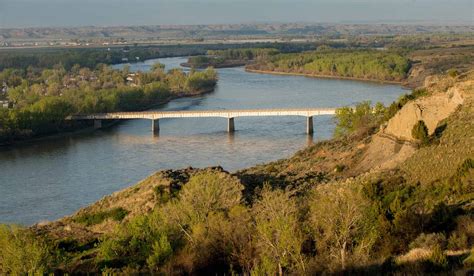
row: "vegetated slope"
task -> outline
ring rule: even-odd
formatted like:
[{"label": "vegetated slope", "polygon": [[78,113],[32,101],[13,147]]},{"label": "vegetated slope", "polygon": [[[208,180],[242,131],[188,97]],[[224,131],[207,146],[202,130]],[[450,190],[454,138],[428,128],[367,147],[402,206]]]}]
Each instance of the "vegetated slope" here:
[{"label": "vegetated slope", "polygon": [[442,48],[438,48],[412,51],[408,56],[412,63],[406,84],[412,88],[423,86],[426,78],[438,74],[442,74],[451,69],[453,74],[466,72],[470,70],[474,67],[474,47],[471,45],[467,45],[462,47]]},{"label": "vegetated slope", "polygon": [[446,177],[455,172],[462,162],[469,158],[474,159],[474,83],[471,76],[471,81],[467,81],[459,85],[455,85],[453,89],[464,90],[466,98],[465,102],[459,110],[445,120],[442,120],[438,125],[438,133],[434,133],[434,140],[429,147],[423,147],[417,150],[412,156],[402,163],[400,167],[408,176],[413,181],[418,181],[422,183],[430,183],[438,179]]},{"label": "vegetated slope", "polygon": [[466,98],[471,98],[473,81],[471,75],[466,75],[457,79],[452,77],[436,78],[428,78],[425,83],[424,95],[403,105],[400,111],[391,118],[388,122],[381,126],[380,131],[373,136],[367,151],[358,166],[359,170],[365,171],[377,169],[392,169],[412,155],[417,149],[416,140],[412,135],[413,128],[417,122],[422,121],[427,127],[427,135],[439,135],[445,125],[440,125],[440,123],[454,112],[460,106],[466,101]]},{"label": "vegetated slope", "polygon": [[[439,97],[439,93],[455,88],[464,100],[460,106],[438,118],[440,127],[425,141],[411,141],[413,151],[392,167],[375,170],[361,166],[371,154],[377,125],[365,125],[348,136],[318,143],[290,158],[240,171],[233,176],[219,168],[201,170],[163,171],[130,188],[107,197],[71,216],[58,221],[31,227],[37,240],[49,244],[37,260],[63,256],[55,261],[42,261],[45,271],[56,269],[70,273],[100,272],[184,274],[248,273],[313,275],[319,273],[399,273],[466,272],[473,264],[474,255],[469,251],[474,245],[474,144],[472,84],[474,73],[438,79],[418,100],[405,102],[397,114],[388,121],[386,129],[409,109],[411,104]],[[0,228],[0,244],[18,251],[36,249],[44,243],[33,243],[26,237],[27,246],[19,247],[15,243],[22,235],[13,236],[6,230]],[[404,130],[394,127],[390,135],[403,137]],[[12,257],[2,252],[0,258],[7,260]],[[413,119],[407,129],[418,123]],[[426,110],[437,106],[424,106]]]}]

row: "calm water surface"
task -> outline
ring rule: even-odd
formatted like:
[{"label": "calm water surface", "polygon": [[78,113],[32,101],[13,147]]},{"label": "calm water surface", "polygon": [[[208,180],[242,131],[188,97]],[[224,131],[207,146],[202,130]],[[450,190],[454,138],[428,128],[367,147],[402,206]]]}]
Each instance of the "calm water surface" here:
[{"label": "calm water surface", "polygon": [[[233,171],[257,164],[290,156],[313,141],[330,138],[335,127],[331,116],[314,117],[314,137],[305,135],[305,117],[279,117],[235,118],[236,133],[229,135],[226,131],[227,120],[222,118],[178,119],[160,119],[160,136],[152,136],[150,120],[125,121],[111,128],[65,138],[58,138],[10,148],[0,149],[0,223],[32,224],[40,221],[57,219],[93,202],[108,194],[131,185],[158,170],[183,168],[188,166],[201,167],[220,165],[228,170]],[[265,75],[247,73],[241,68],[219,69],[219,83],[215,92],[202,96],[175,100],[158,109],[167,110],[245,109],[268,108],[333,107],[348,105],[367,100],[389,103],[405,92],[400,86],[342,80],[313,79],[302,77]],[[185,58],[169,58],[160,60],[168,69],[178,67]],[[131,70],[147,70],[157,60],[150,60],[145,62],[131,65]]]}]

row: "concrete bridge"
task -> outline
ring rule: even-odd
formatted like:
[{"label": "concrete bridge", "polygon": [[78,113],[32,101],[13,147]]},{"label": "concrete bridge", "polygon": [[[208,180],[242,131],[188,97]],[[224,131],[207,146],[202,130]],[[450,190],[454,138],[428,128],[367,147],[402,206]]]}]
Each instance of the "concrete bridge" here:
[{"label": "concrete bridge", "polygon": [[152,121],[152,130],[154,133],[159,131],[159,120],[167,118],[204,118],[215,117],[226,118],[228,122],[227,132],[235,132],[235,127],[234,118],[239,117],[253,117],[276,116],[295,116],[306,117],[307,124],[306,131],[309,135],[313,133],[313,116],[331,115],[335,114],[335,108],[319,108],[313,109],[307,108],[305,109],[268,109],[246,110],[207,110],[185,111],[154,111],[132,112],[125,112],[107,113],[83,115],[73,115],[68,117],[67,120],[94,120],[94,128],[102,128],[102,120],[118,120],[141,119],[148,119]]}]

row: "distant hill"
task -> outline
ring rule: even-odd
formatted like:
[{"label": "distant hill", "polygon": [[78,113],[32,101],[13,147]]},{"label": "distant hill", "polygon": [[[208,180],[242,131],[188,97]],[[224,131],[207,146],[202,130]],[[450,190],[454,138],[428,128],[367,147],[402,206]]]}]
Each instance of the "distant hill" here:
[{"label": "distant hill", "polygon": [[321,24],[299,23],[278,23],[274,24],[234,24],[212,25],[167,25],[145,26],[129,26],[99,27],[95,26],[79,27],[11,28],[0,28],[0,41],[12,42],[17,41],[69,40],[74,39],[88,40],[99,39],[120,39],[125,40],[148,39],[219,39],[284,36],[290,37],[295,36],[348,35],[422,34],[431,33],[468,33],[474,31],[474,26],[470,25],[449,26],[416,24],[410,25],[374,24]]}]

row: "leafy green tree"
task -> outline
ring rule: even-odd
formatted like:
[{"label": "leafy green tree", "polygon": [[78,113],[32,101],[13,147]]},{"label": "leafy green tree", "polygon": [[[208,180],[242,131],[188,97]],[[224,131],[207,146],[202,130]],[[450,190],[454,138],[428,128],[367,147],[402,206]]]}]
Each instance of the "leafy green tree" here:
[{"label": "leafy green tree", "polygon": [[323,259],[330,268],[339,267],[343,269],[347,268],[351,264],[357,264],[368,260],[378,236],[376,224],[377,219],[371,208],[371,203],[363,194],[359,186],[352,182],[352,185],[346,184],[328,184],[319,186],[314,189],[309,199],[310,215],[309,214],[310,227],[317,245],[319,258]]},{"label": "leafy green tree", "polygon": [[304,239],[300,228],[300,224],[298,220],[298,211],[295,200],[292,196],[292,192],[280,190],[273,190],[267,185],[265,185],[260,195],[260,199],[256,202],[252,208],[255,217],[256,233],[256,240],[259,251],[260,259],[260,264],[255,268],[255,272],[260,272],[268,275],[273,274],[283,275],[286,270],[295,272],[298,271],[302,273],[305,271],[305,260],[301,250]]},{"label": "leafy green tree", "polygon": [[216,212],[228,212],[231,208],[240,204],[242,200],[242,192],[244,188],[238,179],[232,177],[225,173],[215,172],[201,172],[191,177],[189,181],[179,193],[179,201],[174,203],[179,206],[173,206],[179,209],[177,213],[178,222],[183,225],[186,224],[192,224],[205,221],[209,214]]},{"label": "leafy green tree", "polygon": [[344,107],[336,109],[336,120],[337,122],[335,130],[335,136],[341,136],[357,131],[363,130],[367,131],[381,123],[384,119],[384,116],[386,108],[380,103],[378,103],[373,107],[369,101],[364,101],[366,102],[359,103],[354,107]]},{"label": "leafy green tree", "polygon": [[171,255],[173,250],[168,238],[169,231],[166,227],[160,213],[156,212],[147,216],[144,215],[135,217],[130,221],[122,225],[115,231],[111,235],[105,236],[99,248],[99,252],[97,260],[106,264],[119,261],[131,265],[144,265],[145,263],[153,270],[157,269],[166,262]]}]

